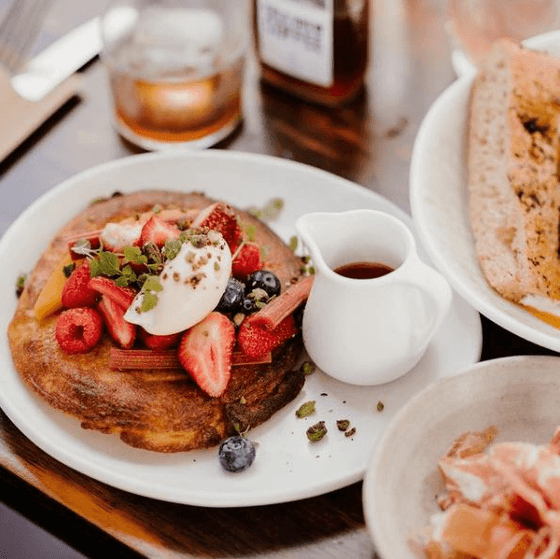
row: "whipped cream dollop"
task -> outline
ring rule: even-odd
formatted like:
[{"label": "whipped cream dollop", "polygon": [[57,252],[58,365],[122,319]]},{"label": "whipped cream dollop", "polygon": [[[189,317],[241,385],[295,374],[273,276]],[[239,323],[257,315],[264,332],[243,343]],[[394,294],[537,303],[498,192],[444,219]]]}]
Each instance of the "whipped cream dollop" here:
[{"label": "whipped cream dollop", "polygon": [[166,262],[159,277],[158,288],[150,292],[150,297],[157,297],[157,302],[148,310],[143,310],[143,302],[148,292],[145,288],[138,294],[124,316],[125,320],[142,327],[151,334],[164,335],[180,332],[189,328],[203,319],[217,306],[226,288],[231,273],[232,257],[229,247],[220,233],[211,229],[207,234],[193,235],[183,243],[177,255]]}]

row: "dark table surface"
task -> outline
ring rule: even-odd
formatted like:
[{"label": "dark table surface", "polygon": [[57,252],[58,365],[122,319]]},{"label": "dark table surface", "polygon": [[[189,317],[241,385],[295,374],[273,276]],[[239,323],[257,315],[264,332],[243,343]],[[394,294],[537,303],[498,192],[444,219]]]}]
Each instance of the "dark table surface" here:
[{"label": "dark table surface", "polygon": [[[0,501],[89,557],[194,557],[371,558],[375,556],[374,545],[365,529],[360,483],[317,497],[291,503],[235,509],[202,508],[171,504],[132,495],[81,475],[48,456],[27,439],[0,410]],[[333,111],[297,100],[261,83],[255,57],[249,56],[244,89],[244,120],[241,128],[216,148],[267,154],[302,162],[342,176],[384,196],[409,213],[408,177],[413,141],[423,117],[435,99],[455,78],[451,65],[443,11],[437,0],[373,0],[370,27],[370,61],[365,92],[349,105]],[[0,235],[4,232],[29,204],[63,180],[93,165],[141,152],[119,138],[112,128],[109,92],[102,64],[96,59],[82,70],[85,80],[82,95],[65,106],[0,165]],[[75,26],[102,12],[108,0],[93,0],[87,3],[56,0],[35,48],[39,49]],[[507,332],[483,318],[483,359],[520,354],[545,354],[550,353]]]}]

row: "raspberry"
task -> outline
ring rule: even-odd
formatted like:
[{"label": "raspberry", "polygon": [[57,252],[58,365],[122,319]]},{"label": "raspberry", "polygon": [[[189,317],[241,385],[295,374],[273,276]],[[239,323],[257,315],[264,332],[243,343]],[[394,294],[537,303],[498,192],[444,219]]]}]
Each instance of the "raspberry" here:
[{"label": "raspberry", "polygon": [[97,311],[89,307],[82,307],[80,308],[72,308],[61,313],[57,319],[55,335],[58,343],[63,351],[68,354],[85,353],[92,349],[98,343],[103,331],[103,320]]},{"label": "raspberry", "polygon": [[94,306],[98,297],[98,293],[89,287],[89,282],[91,278],[89,263],[86,262],[74,270],[64,285],[61,296],[62,306],[70,308]]}]

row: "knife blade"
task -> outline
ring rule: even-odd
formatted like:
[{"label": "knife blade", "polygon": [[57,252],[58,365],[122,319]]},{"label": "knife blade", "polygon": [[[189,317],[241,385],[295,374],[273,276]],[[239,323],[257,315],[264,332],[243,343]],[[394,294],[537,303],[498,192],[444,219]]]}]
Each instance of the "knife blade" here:
[{"label": "knife blade", "polygon": [[102,44],[99,17],[96,17],[77,27],[56,41],[31,60],[22,71],[11,78],[11,87],[24,99],[36,102],[42,99],[66,79],[101,52]]}]

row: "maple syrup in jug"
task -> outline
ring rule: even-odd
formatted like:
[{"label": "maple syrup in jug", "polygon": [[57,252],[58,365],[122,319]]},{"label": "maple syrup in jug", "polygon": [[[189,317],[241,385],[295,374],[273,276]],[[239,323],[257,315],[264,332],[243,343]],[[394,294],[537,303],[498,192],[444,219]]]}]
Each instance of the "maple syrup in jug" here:
[{"label": "maple syrup in jug", "polygon": [[368,57],[368,34],[369,0],[253,0],[253,21],[256,47],[261,67],[261,76],[264,81],[311,101],[330,106],[339,105],[352,99],[362,88]]}]

